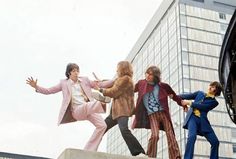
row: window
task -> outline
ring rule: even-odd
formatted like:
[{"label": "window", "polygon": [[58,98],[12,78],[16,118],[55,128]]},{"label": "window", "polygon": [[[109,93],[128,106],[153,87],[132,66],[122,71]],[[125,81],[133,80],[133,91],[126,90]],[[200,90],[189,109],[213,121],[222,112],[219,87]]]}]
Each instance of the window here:
[{"label": "window", "polygon": [[184,92],[189,92],[190,90],[190,84],[188,79],[184,79]]},{"label": "window", "polygon": [[236,153],[236,144],[233,144],[233,153]]},{"label": "window", "polygon": [[182,39],[182,49],[183,51],[187,51],[188,50],[187,45],[187,40],[186,39]]},{"label": "window", "polygon": [[228,25],[221,23],[220,24],[220,33],[225,34],[225,33],[227,29]]},{"label": "window", "polygon": [[[231,129],[232,137],[235,138],[236,138],[236,129]],[[236,144],[235,147],[236,149]]]},{"label": "window", "polygon": [[187,19],[185,15],[180,15],[181,26],[186,26],[187,24]]},{"label": "window", "polygon": [[187,31],[186,27],[181,27],[181,37],[183,38],[187,38]]},{"label": "window", "polygon": [[[185,78],[189,78],[189,67],[185,65],[183,67],[183,77]],[[188,84],[190,83],[188,82],[187,82]]]},{"label": "window", "polygon": [[182,54],[183,64],[188,64],[189,62],[188,53],[185,51],[183,51]]},{"label": "window", "polygon": [[186,14],[186,9],[184,4],[180,4],[180,13],[185,14]]},{"label": "window", "polygon": [[226,15],[223,13],[219,13],[219,18],[223,20],[226,20]]}]

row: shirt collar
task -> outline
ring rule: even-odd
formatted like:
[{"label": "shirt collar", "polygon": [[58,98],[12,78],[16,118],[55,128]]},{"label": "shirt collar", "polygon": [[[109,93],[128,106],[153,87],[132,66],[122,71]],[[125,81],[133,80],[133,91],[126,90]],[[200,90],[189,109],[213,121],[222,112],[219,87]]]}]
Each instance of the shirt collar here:
[{"label": "shirt collar", "polygon": [[81,82],[82,81],[78,78],[77,82],[72,81],[74,80],[69,79],[69,81],[72,85],[77,84]]},{"label": "shirt collar", "polygon": [[215,96],[211,94],[207,93],[206,92],[206,97],[216,98],[215,97]]},{"label": "shirt collar", "polygon": [[154,82],[150,82],[146,80],[147,82],[147,84],[154,85],[156,84]]}]

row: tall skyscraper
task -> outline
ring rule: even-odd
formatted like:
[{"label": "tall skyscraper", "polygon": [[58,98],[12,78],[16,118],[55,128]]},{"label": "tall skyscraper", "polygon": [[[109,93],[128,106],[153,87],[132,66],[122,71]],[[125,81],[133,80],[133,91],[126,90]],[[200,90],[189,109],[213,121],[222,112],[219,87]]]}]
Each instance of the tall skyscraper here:
[{"label": "tall skyscraper", "polygon": [[[145,71],[148,66],[153,65],[159,66],[162,72],[162,81],[170,84],[177,93],[193,92],[199,90],[207,90],[209,82],[216,80],[218,81],[218,64],[222,41],[228,24],[236,6],[236,0],[164,0],[154,15],[127,57],[127,60],[131,61],[134,68],[134,81],[144,78]],[[236,158],[236,127],[228,116],[223,97],[216,98],[219,102],[219,106],[209,113],[208,117],[220,141],[220,145],[219,154],[221,158],[231,159]],[[170,111],[177,140],[182,154],[184,154],[187,137],[187,131],[182,128],[183,122],[186,114],[183,111],[175,102],[169,100]],[[117,127],[108,132],[107,149],[107,153],[122,154],[130,155],[130,153]],[[202,137],[198,137],[195,146],[194,156],[198,159],[204,159],[209,158],[210,150],[210,144]],[[158,146],[158,157],[164,159],[168,159],[168,147],[165,132],[161,131]],[[150,131],[145,129],[135,129],[133,132],[145,149],[147,149],[148,140],[150,135]]]}]

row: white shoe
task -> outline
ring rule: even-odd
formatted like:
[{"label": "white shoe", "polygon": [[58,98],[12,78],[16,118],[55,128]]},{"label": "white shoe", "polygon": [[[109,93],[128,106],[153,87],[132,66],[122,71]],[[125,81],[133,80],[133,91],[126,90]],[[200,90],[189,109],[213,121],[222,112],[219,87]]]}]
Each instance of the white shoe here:
[{"label": "white shoe", "polygon": [[95,100],[105,103],[110,103],[111,102],[111,98],[106,96],[104,96],[97,92],[92,92],[92,96]]},{"label": "white shoe", "polygon": [[142,153],[140,153],[140,154],[135,157],[149,158],[148,157],[148,156]]}]

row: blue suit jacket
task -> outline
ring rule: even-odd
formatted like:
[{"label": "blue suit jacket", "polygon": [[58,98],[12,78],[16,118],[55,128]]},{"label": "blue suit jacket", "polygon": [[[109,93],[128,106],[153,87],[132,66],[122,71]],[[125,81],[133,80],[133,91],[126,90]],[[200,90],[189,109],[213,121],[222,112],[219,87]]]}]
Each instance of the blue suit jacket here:
[{"label": "blue suit jacket", "polygon": [[201,113],[200,117],[200,121],[201,127],[200,125],[200,130],[198,130],[198,134],[201,135],[203,134],[201,133],[209,132],[213,131],[213,130],[207,117],[207,113],[211,110],[215,108],[218,104],[217,100],[214,98],[210,97],[206,97],[206,95],[205,93],[201,91],[197,91],[197,92],[187,94],[183,94],[179,96],[183,99],[192,100],[194,100],[188,112],[184,122],[183,128],[188,129],[188,122],[190,118],[193,114],[193,108],[197,108],[200,112]]}]

